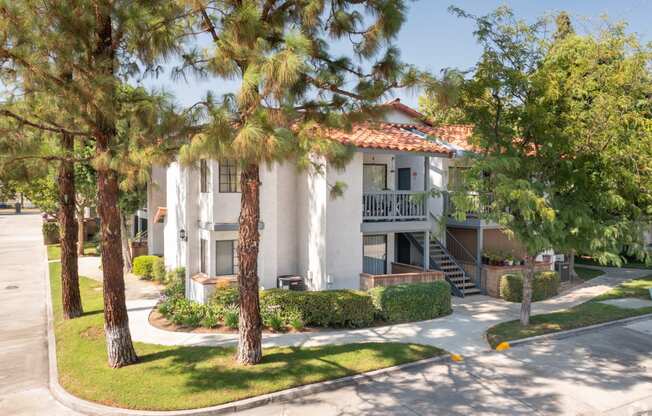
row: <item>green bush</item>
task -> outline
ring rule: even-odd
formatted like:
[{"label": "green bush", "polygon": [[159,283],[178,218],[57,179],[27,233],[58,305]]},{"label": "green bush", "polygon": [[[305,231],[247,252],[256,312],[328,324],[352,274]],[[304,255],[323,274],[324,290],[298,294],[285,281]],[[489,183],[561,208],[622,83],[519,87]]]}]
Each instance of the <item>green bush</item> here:
[{"label": "green bush", "polygon": [[428,283],[405,284],[393,286],[372,288],[369,292],[376,310],[376,318],[393,323],[432,319],[452,312],[451,301],[451,291],[450,286],[445,280]]},{"label": "green bush", "polygon": [[153,272],[153,264],[161,259],[157,256],[149,255],[139,256],[133,259],[132,270],[133,273],[143,279],[150,280],[154,277]]},{"label": "green bush", "polygon": [[217,287],[211,296],[209,303],[225,307],[236,305],[236,307],[239,303],[239,289],[236,287]]},{"label": "green bush", "polygon": [[374,314],[374,307],[370,296],[366,292],[351,290],[314,291],[291,291],[279,289],[272,289],[261,292],[261,309],[264,313],[277,312],[285,323],[289,323],[299,318],[305,325],[325,327],[360,327],[367,326],[373,322]]},{"label": "green bush", "polygon": [[152,262],[152,275],[153,279],[159,282],[164,283],[166,279],[166,273],[167,271],[164,262],[163,258],[157,256]]},{"label": "green bush", "polygon": [[[560,281],[558,273],[551,271],[539,272],[535,274],[532,287],[532,302],[544,300],[552,297],[558,294]],[[519,273],[503,275],[500,282],[500,296],[505,300],[518,303],[522,302],[523,282],[523,275]]]},{"label": "green bush", "polygon": [[199,326],[203,322],[206,315],[206,306],[183,298],[172,298],[167,300],[159,305],[159,312],[178,325],[183,325],[195,327]]},{"label": "green bush", "polygon": [[54,221],[44,221],[42,225],[42,230],[44,241],[46,245],[51,244],[55,244],[60,242],[60,233],[59,226],[58,222]]},{"label": "green bush", "polygon": [[239,307],[232,305],[225,309],[224,315],[224,324],[228,327],[234,329],[238,328],[239,320]]}]

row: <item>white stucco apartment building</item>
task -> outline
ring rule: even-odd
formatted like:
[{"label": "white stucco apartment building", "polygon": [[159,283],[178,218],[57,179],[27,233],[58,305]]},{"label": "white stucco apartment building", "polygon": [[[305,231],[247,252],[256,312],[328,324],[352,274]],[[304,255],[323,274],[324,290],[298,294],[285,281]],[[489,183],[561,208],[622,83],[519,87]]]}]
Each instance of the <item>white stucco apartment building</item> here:
[{"label": "white stucco apartment building", "polygon": [[[405,272],[406,267],[443,270],[450,282],[466,293],[477,293],[480,280],[475,270],[480,267],[480,252],[486,244],[482,242],[483,228],[498,228],[472,220],[455,224],[462,230],[476,230],[476,239],[464,249],[476,260],[474,265],[458,265],[445,249],[453,235],[439,221],[444,214],[445,197],[441,195],[422,198],[425,189],[447,190],[449,171],[462,154],[471,131],[468,126],[450,126],[438,129],[428,125],[420,114],[396,100],[387,105],[384,122],[359,124],[350,132],[344,132],[335,139],[355,145],[355,155],[344,169],[338,170],[326,163],[324,172],[300,171],[290,163],[261,165],[259,279],[262,288],[276,288],[278,276],[302,276],[308,290],[319,290],[360,287],[361,273],[377,275]],[[204,302],[218,279],[233,278],[238,272],[237,246],[240,198],[238,168],[232,163],[205,160],[192,168],[175,163],[165,167],[153,167],[148,194],[148,244],[150,254],[164,255],[166,267],[185,267],[187,276],[187,293],[190,298]],[[331,186],[338,181],[345,182],[346,188],[340,197],[330,197]]]}]

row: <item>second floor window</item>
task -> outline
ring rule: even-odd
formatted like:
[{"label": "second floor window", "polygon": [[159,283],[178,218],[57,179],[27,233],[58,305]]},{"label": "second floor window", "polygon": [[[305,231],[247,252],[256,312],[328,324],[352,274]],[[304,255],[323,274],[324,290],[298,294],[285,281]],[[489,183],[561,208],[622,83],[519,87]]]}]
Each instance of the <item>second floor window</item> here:
[{"label": "second floor window", "polygon": [[200,160],[200,192],[203,193],[207,193],[208,191],[208,183],[209,171],[208,164],[206,160]]},{"label": "second floor window", "polygon": [[219,193],[237,193],[241,191],[240,186],[240,170],[238,166],[235,162],[231,161],[224,161],[219,164]]}]

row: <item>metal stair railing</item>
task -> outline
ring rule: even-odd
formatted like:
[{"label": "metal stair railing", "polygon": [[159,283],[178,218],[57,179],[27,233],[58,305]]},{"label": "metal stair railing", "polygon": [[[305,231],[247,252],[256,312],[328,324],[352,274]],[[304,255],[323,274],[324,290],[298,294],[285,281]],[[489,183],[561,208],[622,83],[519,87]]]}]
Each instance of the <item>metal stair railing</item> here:
[{"label": "metal stair railing", "polygon": [[[455,282],[452,281],[441,268],[437,261],[436,262],[431,254],[430,257],[430,269],[435,270],[442,271],[444,275],[446,281],[450,284],[452,291],[454,295],[460,297],[464,297],[464,286],[460,289]],[[406,233],[404,234],[410,243],[417,249],[422,256],[424,255],[424,250],[423,246],[418,239],[415,238],[412,233]],[[465,275],[464,270],[460,268],[464,277]],[[452,258],[453,263],[459,267]],[[447,255],[445,249],[442,245],[442,248]],[[430,244],[430,240],[426,243]],[[437,266],[433,268],[433,264]]]}]

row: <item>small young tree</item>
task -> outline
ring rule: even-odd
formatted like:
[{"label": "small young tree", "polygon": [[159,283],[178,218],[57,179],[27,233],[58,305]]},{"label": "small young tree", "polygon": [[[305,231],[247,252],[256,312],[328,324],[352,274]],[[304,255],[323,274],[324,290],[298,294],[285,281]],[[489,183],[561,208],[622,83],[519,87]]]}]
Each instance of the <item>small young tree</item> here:
[{"label": "small young tree", "polygon": [[[319,153],[333,162],[347,158],[349,151],[326,139],[328,128],[348,128],[352,120],[367,112],[392,88],[414,85],[416,73],[398,62],[398,50],[390,44],[405,20],[406,2],[402,0],[380,1],[373,0],[223,1],[205,1],[187,1],[189,20],[195,32],[204,33],[213,42],[204,52],[188,51],[184,54],[185,69],[191,69],[202,75],[238,81],[235,94],[218,103],[208,98],[204,103],[209,117],[206,129],[194,138],[192,145],[182,152],[182,159],[188,162],[202,157],[236,161],[241,171],[241,201],[238,249],[239,262],[240,318],[237,361],[243,364],[255,364],[261,361],[261,320],[259,310],[257,264],[259,241],[259,217],[260,165],[291,159],[301,166],[311,165],[310,153]],[[335,56],[328,50],[331,42],[350,45],[359,65],[347,56]]]},{"label": "small young tree", "polygon": [[[475,192],[486,209],[481,212],[488,219],[498,222],[524,245],[528,269],[524,279],[521,324],[529,324],[535,255],[547,249],[566,251],[576,249],[592,254],[604,261],[620,262],[619,254],[625,245],[634,254],[645,256],[641,239],[641,225],[647,221],[651,212],[652,158],[652,138],[650,52],[619,27],[611,27],[595,35],[576,36],[566,25],[560,26],[554,39],[545,38],[545,20],[530,25],[516,19],[508,8],[500,8],[488,16],[474,17],[458,9],[453,9],[459,15],[473,18],[477,24],[476,36],[484,50],[471,79],[463,87],[461,107],[475,126],[474,143],[479,149],[466,183],[467,189]],[[461,211],[471,209],[478,200],[459,193],[454,201]]]}]

